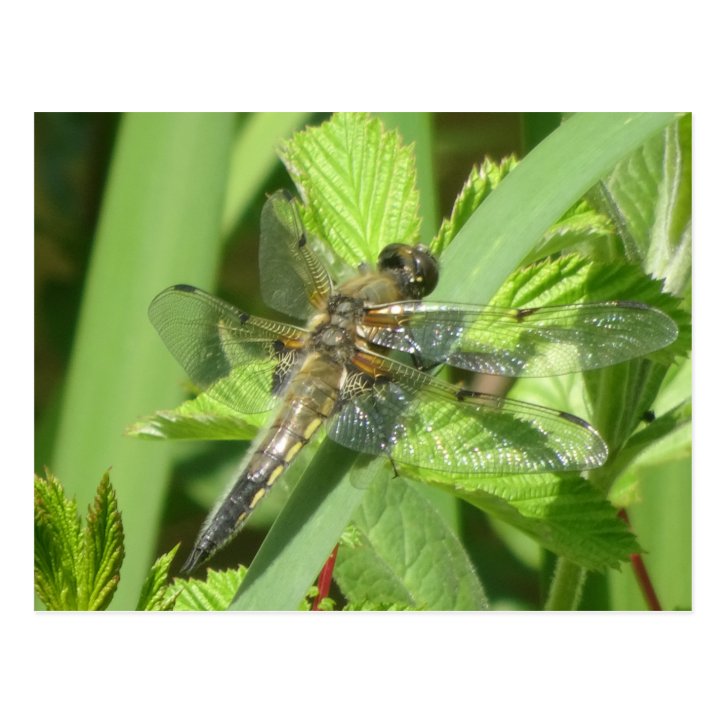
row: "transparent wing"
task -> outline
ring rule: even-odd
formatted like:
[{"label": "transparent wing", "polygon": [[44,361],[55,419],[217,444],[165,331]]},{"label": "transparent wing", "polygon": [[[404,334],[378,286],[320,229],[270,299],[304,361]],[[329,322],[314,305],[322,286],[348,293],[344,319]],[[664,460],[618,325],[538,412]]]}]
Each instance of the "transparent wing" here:
[{"label": "transparent wing", "polygon": [[478,372],[516,377],[532,377],[553,375],[608,366],[655,351],[672,343],[678,335],[677,326],[665,313],[637,302],[612,302],[519,309],[442,304],[419,301],[404,302],[367,308],[364,321],[365,335],[372,343],[416,355],[423,363],[432,365],[442,363]]},{"label": "transparent wing", "polygon": [[329,275],[307,242],[302,224],[292,197],[282,190],[269,197],[262,210],[259,258],[262,297],[267,305],[296,319],[307,319],[315,311],[324,307],[324,302],[331,293],[332,285]]},{"label": "transparent wing", "polygon": [[584,470],[602,465],[607,457],[607,447],[596,431],[586,422],[572,415],[539,406],[456,388],[401,363],[364,352],[355,361],[364,372],[350,376],[343,392],[341,409],[328,421],[328,435],[343,446],[369,454],[386,455],[396,462],[457,474],[502,474]]},{"label": "transparent wing", "polygon": [[242,413],[264,412],[275,404],[274,394],[293,365],[293,359],[307,332],[299,328],[251,316],[193,286],[177,285],[165,290],[155,297],[149,308],[149,317],[164,343],[192,380],[218,401]]}]

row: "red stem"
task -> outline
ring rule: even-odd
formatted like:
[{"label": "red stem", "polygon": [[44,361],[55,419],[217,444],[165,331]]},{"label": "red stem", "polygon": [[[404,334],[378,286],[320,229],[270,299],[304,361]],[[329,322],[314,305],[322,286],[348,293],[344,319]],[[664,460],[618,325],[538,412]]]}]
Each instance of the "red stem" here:
[{"label": "red stem", "polygon": [[[662,611],[662,607],[660,603],[644,562],[640,554],[631,554],[630,558],[635,577],[642,592],[650,611]],[[620,509],[619,515],[627,524],[631,529],[631,524],[625,509]]]},{"label": "red stem", "polygon": [[318,594],[313,603],[312,608],[313,611],[319,611],[319,605],[323,598],[327,597],[329,592],[338,549],[338,545],[336,545],[323,566],[318,577]]}]

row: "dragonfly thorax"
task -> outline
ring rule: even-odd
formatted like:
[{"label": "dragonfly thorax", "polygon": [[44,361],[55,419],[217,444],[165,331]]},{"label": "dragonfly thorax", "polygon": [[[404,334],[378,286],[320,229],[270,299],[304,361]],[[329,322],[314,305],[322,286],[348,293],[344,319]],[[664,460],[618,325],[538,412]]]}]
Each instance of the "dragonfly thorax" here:
[{"label": "dragonfly thorax", "polygon": [[310,341],[311,348],[318,352],[324,353],[341,362],[346,362],[353,353],[355,345],[355,329],[364,309],[362,300],[343,295],[334,295],[329,298],[327,308],[327,314],[318,316],[312,330]]},{"label": "dragonfly thorax", "polygon": [[358,318],[361,316],[363,308],[363,300],[342,294],[336,294],[329,298],[327,306],[330,324],[354,326]]}]

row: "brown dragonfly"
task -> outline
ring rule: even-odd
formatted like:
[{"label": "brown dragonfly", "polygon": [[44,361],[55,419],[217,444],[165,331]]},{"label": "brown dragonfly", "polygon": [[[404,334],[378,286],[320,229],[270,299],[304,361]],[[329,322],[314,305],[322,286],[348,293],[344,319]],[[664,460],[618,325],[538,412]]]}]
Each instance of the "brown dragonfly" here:
[{"label": "brown dragonfly", "polygon": [[[637,302],[615,301],[575,305],[515,309],[422,301],[438,282],[439,265],[423,245],[390,244],[381,251],[375,271],[362,266],[337,286],[307,240],[295,202],[285,192],[276,192],[264,205],[261,222],[260,267],[263,299],[272,308],[307,323],[300,327],[251,315],[190,285],[178,284],[160,293],[151,303],[148,314],[163,341],[193,381],[215,399],[241,414],[278,411],[250,448],[239,475],[208,517],[182,570],[188,572],[207,560],[237,533],[260,500],[313,436],[323,431],[334,441],[355,451],[386,456],[391,462],[463,475],[553,472],[584,470],[603,465],[609,452],[600,435],[585,421],[569,413],[451,385],[428,373],[442,363],[471,371],[511,377],[548,376],[604,367],[647,354],[672,343],[678,335],[675,323],[663,312]],[[403,352],[410,365],[388,356],[387,351]]]}]

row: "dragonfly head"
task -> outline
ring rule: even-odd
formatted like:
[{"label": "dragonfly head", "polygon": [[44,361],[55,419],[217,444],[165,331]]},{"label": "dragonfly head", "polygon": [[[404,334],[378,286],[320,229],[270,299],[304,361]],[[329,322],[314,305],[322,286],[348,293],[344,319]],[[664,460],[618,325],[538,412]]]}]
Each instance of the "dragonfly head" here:
[{"label": "dragonfly head", "polygon": [[438,281],[438,262],[426,247],[422,245],[413,246],[397,243],[386,246],[380,253],[378,259],[378,269],[382,272],[388,272],[394,275],[404,299],[421,299],[432,292]]}]

